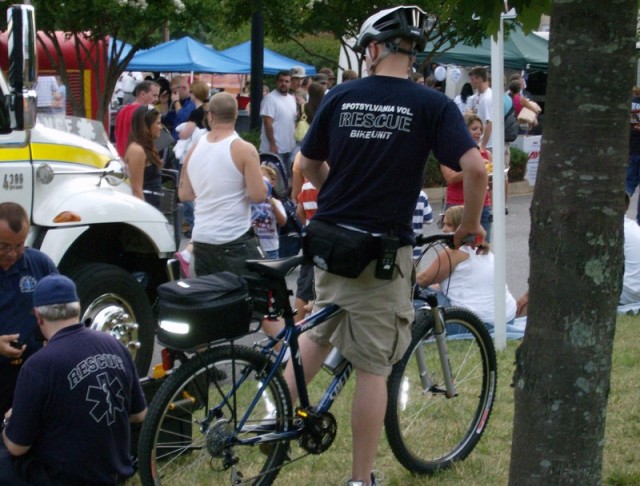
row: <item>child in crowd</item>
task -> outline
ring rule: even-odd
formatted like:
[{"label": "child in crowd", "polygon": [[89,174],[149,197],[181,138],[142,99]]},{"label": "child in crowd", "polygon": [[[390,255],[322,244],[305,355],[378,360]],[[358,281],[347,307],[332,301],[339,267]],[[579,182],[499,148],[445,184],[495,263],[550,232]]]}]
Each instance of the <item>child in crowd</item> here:
[{"label": "child in crowd", "polygon": [[[295,295],[295,307],[297,311],[294,319],[297,323],[304,318],[312,309],[310,304],[314,299],[314,264],[310,262],[306,262],[300,268],[300,273],[297,282],[297,287]],[[298,204],[296,209],[296,213],[301,223],[305,226],[317,211],[317,203],[318,191],[311,182],[304,180],[297,197]],[[299,162],[299,157],[295,157],[294,166]]]},{"label": "child in crowd", "polygon": [[[269,259],[275,259],[279,258],[279,236],[278,227],[284,225],[287,219],[285,209],[281,202],[272,195],[270,190],[264,203],[252,204],[252,221],[256,234],[259,238],[261,247]],[[260,167],[263,174],[273,188],[277,182],[277,174],[275,170],[268,166],[264,165]]]},{"label": "child in crowd", "polygon": [[190,278],[190,269],[191,259],[193,252],[193,244],[190,240],[187,246],[183,250],[179,251],[174,254],[175,258],[180,262],[180,268],[181,278]]}]

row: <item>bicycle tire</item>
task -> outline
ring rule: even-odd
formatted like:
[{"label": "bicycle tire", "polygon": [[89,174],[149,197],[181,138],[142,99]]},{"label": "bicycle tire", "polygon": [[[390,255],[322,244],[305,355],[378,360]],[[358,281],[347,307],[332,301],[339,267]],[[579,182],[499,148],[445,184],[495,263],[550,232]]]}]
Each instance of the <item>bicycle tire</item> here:
[{"label": "bicycle tire", "polygon": [[[397,460],[408,470],[417,474],[431,474],[449,467],[455,462],[465,459],[478,443],[486,427],[494,402],[497,384],[497,368],[495,351],[492,340],[486,328],[478,317],[469,310],[461,308],[446,308],[444,314],[449,360],[457,394],[454,398],[447,398],[443,391],[445,387],[437,347],[435,342],[433,317],[428,309],[417,311],[410,346],[402,359],[394,366],[388,381],[388,405],[385,418],[385,430],[389,444]],[[425,390],[421,383],[416,355],[419,350],[423,350],[427,365],[434,382],[440,389]]]},{"label": "bicycle tire", "polygon": [[[262,434],[287,430],[291,423],[292,409],[288,387],[280,371],[275,373],[243,428],[239,428],[239,422],[257,393],[262,381],[274,364],[258,351],[239,345],[226,345],[212,348],[202,353],[198,353],[169,376],[159,389],[151,403],[141,429],[138,450],[140,480],[143,485],[163,485],[236,484],[269,485],[274,481],[287,455],[289,441],[274,442],[262,449],[257,445],[237,444],[234,438],[250,438]],[[272,422],[271,429],[265,430],[265,422]]]}]

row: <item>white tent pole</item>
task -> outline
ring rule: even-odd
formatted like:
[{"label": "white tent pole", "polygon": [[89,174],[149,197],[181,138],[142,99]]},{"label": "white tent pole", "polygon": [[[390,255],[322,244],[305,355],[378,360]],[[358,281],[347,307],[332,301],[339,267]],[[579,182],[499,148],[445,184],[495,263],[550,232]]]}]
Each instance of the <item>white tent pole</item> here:
[{"label": "white tent pole", "polygon": [[496,349],[503,350],[506,346],[506,311],[505,307],[506,263],[505,212],[504,157],[505,148],[504,135],[504,113],[503,109],[504,77],[503,26],[503,19],[501,15],[497,40],[492,37],[491,46],[492,110],[493,171],[493,222],[491,242],[495,257],[494,266],[494,302],[495,314],[494,329],[495,333],[494,340]]}]

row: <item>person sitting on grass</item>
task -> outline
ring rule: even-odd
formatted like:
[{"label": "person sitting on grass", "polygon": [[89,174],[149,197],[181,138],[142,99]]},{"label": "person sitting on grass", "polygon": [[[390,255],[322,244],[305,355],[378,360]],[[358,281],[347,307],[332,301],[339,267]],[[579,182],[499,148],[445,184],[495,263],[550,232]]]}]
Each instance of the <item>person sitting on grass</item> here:
[{"label": "person sitting on grass", "polygon": [[[476,313],[491,331],[495,320],[494,295],[494,256],[489,250],[489,244],[485,242],[482,246],[482,251],[478,254],[474,248],[464,245],[457,249],[446,248],[439,252],[436,259],[424,270],[418,273],[417,282],[420,287],[425,288],[432,286],[439,292],[439,300],[442,304],[467,308]],[[450,208],[445,212],[444,219],[443,231],[453,233],[461,223],[464,206],[458,205]],[[516,312],[516,301],[506,287],[506,299],[505,303],[507,324],[512,326]]]}]

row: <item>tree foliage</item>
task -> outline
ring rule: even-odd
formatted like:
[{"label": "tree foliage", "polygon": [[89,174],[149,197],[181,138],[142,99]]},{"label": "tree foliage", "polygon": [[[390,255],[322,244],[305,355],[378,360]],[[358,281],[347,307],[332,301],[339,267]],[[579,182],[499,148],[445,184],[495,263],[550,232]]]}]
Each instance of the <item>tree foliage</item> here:
[{"label": "tree foliage", "polygon": [[[47,37],[52,45],[47,54],[58,71],[64,83],[68,85],[69,73],[61,58],[61,48],[54,32],[61,31],[74,43],[78,67],[82,71],[86,67],[94,73],[93,85],[98,91],[100,106],[96,118],[102,119],[107,112],[117,80],[129,61],[139,49],[149,47],[163,41],[167,32],[171,37],[190,35],[202,40],[214,36],[219,39],[224,36],[239,42],[248,38],[251,16],[261,4],[263,10],[266,44],[288,52],[284,53],[313,64],[337,67],[338,50],[322,36],[328,33],[349,49],[343,39],[355,36],[363,20],[376,10],[401,3],[396,1],[383,1],[372,3],[368,0],[345,2],[341,0],[289,0],[285,2],[273,0],[68,0],[59,3],[46,0],[33,0],[41,42]],[[447,42],[452,45],[458,42],[477,43],[496,25],[497,14],[503,7],[502,2],[480,2],[465,0],[421,0],[416,2],[432,16],[433,22],[430,32],[430,41],[434,52]],[[529,13],[528,18],[534,18],[548,1],[521,0],[512,3]],[[78,97],[69,92],[69,99],[75,114],[84,115],[84,95],[86,91],[82,85]],[[110,39],[109,49],[103,48],[100,60],[91,60],[92,51],[101,49],[105,39]],[[125,56],[123,44],[113,41],[124,41],[132,46]],[[104,75],[100,77],[97,62],[106,66]],[[297,48],[285,47],[284,40],[294,44]],[[85,79],[81,71],[79,79],[83,84]],[[244,38],[238,39],[239,33],[244,33]],[[224,43],[217,48],[228,47]]]},{"label": "tree foliage", "polygon": [[[170,27],[179,30],[189,26],[196,30],[203,25],[204,19],[214,11],[214,3],[210,0],[124,0],[66,0],[62,2],[53,2],[46,0],[32,0],[36,13],[38,39],[51,63],[56,68],[64,83],[68,86],[70,72],[63,59],[61,43],[55,31],[65,32],[66,40],[73,43],[80,83],[79,97],[68,91],[69,100],[76,115],[84,116],[85,70],[91,70],[93,74],[92,86],[97,90],[100,105],[96,115],[96,119],[103,119],[108,112],[110,100],[117,80],[134,54],[140,49],[155,45],[163,39],[163,29]],[[131,45],[131,51],[124,53],[125,42]],[[104,74],[100,75],[99,63],[105,67]],[[49,40],[52,47],[48,48],[45,39]]]},{"label": "tree foliage", "polygon": [[[338,50],[323,37],[329,32],[347,50],[344,39],[355,36],[362,22],[374,11],[401,3],[391,1],[371,2],[367,0],[355,0],[348,2],[340,0],[290,0],[286,2],[275,0],[108,0],[101,1],[73,0],[54,2],[46,0],[33,0],[41,45],[47,37],[53,47],[46,52],[65,84],[69,85],[69,71],[62,60],[60,43],[54,32],[62,31],[74,44],[79,69],[89,68],[94,74],[93,84],[97,89],[101,103],[95,117],[101,120],[107,112],[111,96],[118,78],[130,60],[138,50],[152,46],[164,40],[165,32],[172,37],[190,35],[202,40],[212,38],[241,41],[247,39],[252,15],[261,4],[265,23],[266,45],[276,45],[294,57],[313,64],[337,67]],[[430,37],[433,53],[447,43],[453,45],[459,42],[476,43],[497,27],[498,14],[504,7],[503,2],[480,2],[465,0],[421,0],[416,3],[426,10],[432,18]],[[549,1],[520,0],[510,3],[522,9],[525,25],[548,7]],[[69,100],[76,115],[84,115],[84,95],[86,91],[82,85],[78,97],[69,92]],[[132,47],[125,56],[124,44],[114,41],[124,41]],[[97,67],[100,63],[107,67],[102,75]],[[101,56],[99,60],[94,59],[96,50]],[[111,40],[107,47],[103,43],[106,38]],[[84,83],[84,75],[79,75],[80,82]],[[229,47],[223,42],[218,48]]]},{"label": "tree foliage", "polygon": [[[353,51],[347,41],[357,36],[360,26],[367,17],[378,10],[406,3],[392,0],[384,0],[373,3],[369,0],[354,0],[347,2],[340,0],[292,0],[285,2],[278,2],[274,0],[262,0],[265,22],[265,34],[276,41],[288,40],[297,44],[301,49],[309,54],[314,54],[307,41],[306,35],[328,33],[334,36],[341,44],[341,48],[348,52]],[[425,62],[429,62],[432,56],[446,45],[452,46],[461,42],[476,45],[490,33],[495,33],[498,27],[499,14],[504,10],[504,2],[481,2],[465,0],[419,0],[410,3],[420,6],[427,12],[432,20],[429,31],[429,45],[431,50]],[[221,5],[225,25],[219,26],[222,31],[233,32],[248,21],[259,0],[222,0]],[[537,26],[541,12],[548,10],[549,1],[520,0],[516,2],[509,2],[522,9],[522,20],[525,26]],[[340,66],[345,69],[351,66]]]}]

